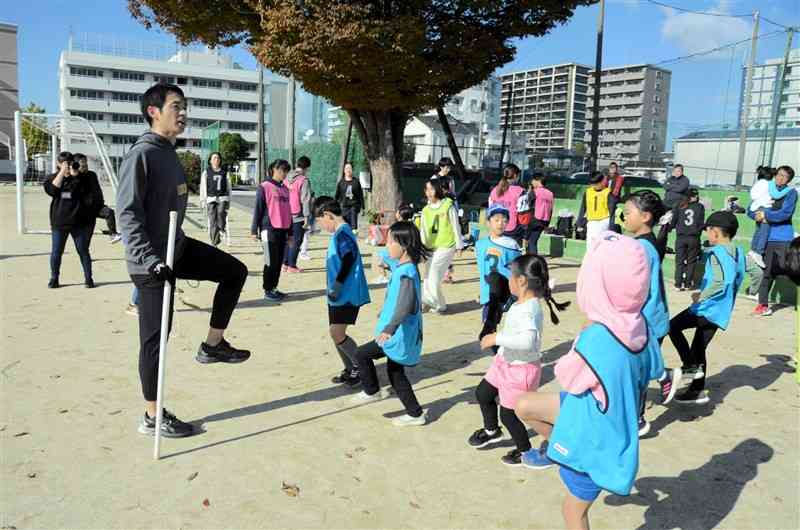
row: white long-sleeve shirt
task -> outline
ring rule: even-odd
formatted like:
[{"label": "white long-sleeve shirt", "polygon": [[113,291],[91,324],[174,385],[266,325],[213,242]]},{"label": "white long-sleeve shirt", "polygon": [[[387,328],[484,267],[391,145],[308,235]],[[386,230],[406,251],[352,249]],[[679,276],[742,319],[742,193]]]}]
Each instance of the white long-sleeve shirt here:
[{"label": "white long-sleeve shirt", "polygon": [[[460,229],[458,214],[455,207],[452,204],[448,213],[449,220],[453,230],[456,250],[462,250],[464,245]],[[420,222],[421,230],[421,237],[423,244],[428,244],[426,235],[425,216],[423,215]],[[426,206],[434,210],[443,207],[444,201],[440,201],[436,204],[430,203]]]},{"label": "white long-sleeve shirt", "polygon": [[760,179],[750,188],[750,196],[751,200],[750,211],[754,212],[761,208],[770,208],[774,204],[770,194],[769,187],[770,181],[765,179]]},{"label": "white long-sleeve shirt", "polygon": [[541,358],[541,332],[543,324],[543,313],[538,299],[534,298],[523,302],[515,302],[504,316],[501,331],[496,334],[496,344],[500,347],[498,352],[509,364],[516,364],[538,362]]}]

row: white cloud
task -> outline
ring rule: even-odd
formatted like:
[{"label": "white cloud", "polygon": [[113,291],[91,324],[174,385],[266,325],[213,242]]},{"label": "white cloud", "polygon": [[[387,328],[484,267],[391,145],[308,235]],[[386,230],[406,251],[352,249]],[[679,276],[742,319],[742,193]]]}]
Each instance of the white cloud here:
[{"label": "white cloud", "polygon": [[[662,8],[666,17],[661,30],[662,36],[687,54],[710,50],[729,43],[745,39],[751,37],[752,27],[749,19],[743,18],[722,17],[682,12],[666,8]],[[705,11],[723,14],[730,14],[730,2],[726,0],[721,0],[717,6]],[[730,51],[726,50],[701,57],[707,59],[717,59],[723,57],[730,57]]]}]

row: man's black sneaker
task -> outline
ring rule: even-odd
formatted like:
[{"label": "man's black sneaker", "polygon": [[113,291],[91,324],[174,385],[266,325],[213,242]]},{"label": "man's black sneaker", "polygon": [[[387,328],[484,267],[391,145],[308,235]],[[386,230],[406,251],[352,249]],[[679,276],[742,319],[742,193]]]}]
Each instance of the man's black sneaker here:
[{"label": "man's black sneaker", "polygon": [[274,289],[273,292],[275,294],[282,300],[285,299],[288,295],[285,293],[277,289]]},{"label": "man's black sneaker", "polygon": [[251,351],[239,349],[233,347],[223,338],[217,346],[211,346],[204,342],[200,345],[195,359],[200,363],[207,364],[219,362],[230,363],[240,363],[246,361],[251,355]]},{"label": "man's black sneaker", "polygon": [[499,426],[491,435],[483,428],[476,430],[468,439],[468,444],[472,447],[477,449],[485,446],[495,440],[502,438],[503,434]]},{"label": "man's black sneaker", "polygon": [[501,462],[506,465],[511,466],[518,466],[522,464],[522,459],[521,461],[522,454],[519,450],[515,448],[502,457],[501,458]]},{"label": "man's black sneaker", "polygon": [[48,288],[55,289],[55,288],[59,288],[60,286],[58,278],[51,278],[48,283]]},{"label": "man's black sneaker", "polygon": [[691,366],[686,366],[682,367],[682,379],[689,380],[693,380],[702,378],[705,374],[702,366],[693,365]]},{"label": "man's black sneaker", "polygon": [[86,280],[85,281],[85,288],[95,288],[95,284],[93,281],[93,279],[88,279]]},{"label": "man's black sneaker", "polygon": [[[178,419],[175,415],[164,409],[161,428],[161,436],[168,438],[180,438],[189,436],[194,434],[194,427],[190,424],[184,422]],[[156,419],[150,417],[145,413],[138,428],[138,432],[149,435],[155,435],[155,429]]]},{"label": "man's black sneaker", "polygon": [[677,403],[686,404],[700,405],[705,404],[709,402],[709,398],[705,391],[688,391],[688,390],[674,397],[674,401]]},{"label": "man's black sneaker", "polygon": [[333,377],[331,381],[336,384],[344,384],[353,387],[357,386],[361,383],[358,370],[349,371],[345,369],[339,374]]}]

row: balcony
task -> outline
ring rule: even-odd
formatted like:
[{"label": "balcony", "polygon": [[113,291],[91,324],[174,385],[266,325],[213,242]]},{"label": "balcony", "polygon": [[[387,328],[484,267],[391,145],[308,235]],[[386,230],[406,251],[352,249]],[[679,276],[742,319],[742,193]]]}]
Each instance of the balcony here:
[{"label": "balcony", "polygon": [[[644,90],[644,84],[640,83],[630,84],[626,83],[626,84],[614,86],[601,86],[600,92],[601,96],[611,94],[623,94],[629,92],[639,92]],[[587,93],[589,97],[593,97],[593,85],[590,84]]]}]

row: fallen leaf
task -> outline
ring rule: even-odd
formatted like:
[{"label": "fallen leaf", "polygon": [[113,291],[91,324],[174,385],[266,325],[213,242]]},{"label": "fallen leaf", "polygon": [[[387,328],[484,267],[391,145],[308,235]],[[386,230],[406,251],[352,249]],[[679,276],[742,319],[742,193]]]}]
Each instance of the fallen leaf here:
[{"label": "fallen leaf", "polygon": [[107,413],[110,415],[116,415],[122,412],[122,410],[116,410],[111,412]]},{"label": "fallen leaf", "polygon": [[352,459],[353,458],[353,454],[346,452],[345,454],[346,458]]},{"label": "fallen leaf", "polygon": [[198,472],[193,472],[187,477],[187,481],[191,481],[195,479],[198,475]]},{"label": "fallen leaf", "polygon": [[293,484],[289,484],[283,481],[282,480],[282,485],[281,490],[287,495],[291,497],[296,497],[299,495],[300,489],[299,487]]},{"label": "fallen leaf", "polygon": [[361,446],[354,448],[354,451],[358,453],[359,452],[365,452],[366,450],[366,448]]},{"label": "fallen leaf", "polygon": [[38,475],[34,472],[32,472],[27,474],[28,478],[34,478]]},{"label": "fallen leaf", "polygon": [[354,480],[355,480],[360,483],[361,481],[361,479],[359,477],[355,476],[353,476]]},{"label": "fallen leaf", "polygon": [[420,505],[412,501],[409,502],[410,506],[417,509],[421,509]]},{"label": "fallen leaf", "polygon": [[68,409],[60,409],[59,412],[61,414],[67,413],[68,411]]},{"label": "fallen leaf", "polygon": [[202,505],[205,507],[209,507],[210,506],[210,502],[207,498],[202,501]]},{"label": "fallen leaf", "polygon": [[14,435],[14,437],[20,437],[24,436],[29,435],[29,433],[25,431],[23,431]]},{"label": "fallen leaf", "polygon": [[51,379],[59,379],[61,376],[57,374],[55,375],[50,375]]},{"label": "fallen leaf", "polygon": [[107,451],[111,452],[112,450],[113,449],[107,446],[101,446],[101,448]]},{"label": "fallen leaf", "polygon": [[370,512],[367,510],[362,510],[362,514],[369,515],[370,515]]},{"label": "fallen leaf", "polygon": [[110,332],[113,334],[119,334],[124,332],[121,330],[115,329]]}]

